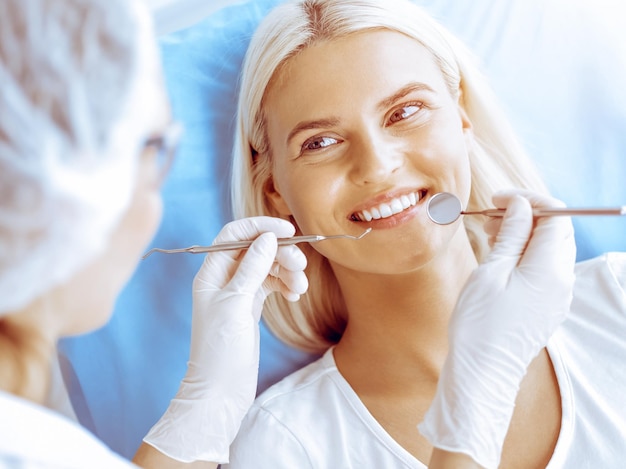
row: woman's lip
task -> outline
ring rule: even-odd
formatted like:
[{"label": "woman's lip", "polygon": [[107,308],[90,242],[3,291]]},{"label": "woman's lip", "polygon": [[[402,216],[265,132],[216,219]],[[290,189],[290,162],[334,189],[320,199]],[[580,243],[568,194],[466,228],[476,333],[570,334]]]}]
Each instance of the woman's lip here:
[{"label": "woman's lip", "polygon": [[373,198],[368,200],[368,202],[360,205],[350,213],[350,216],[355,213],[363,212],[365,210],[370,210],[382,204],[388,204],[393,200],[412,193],[419,194],[419,199],[417,202],[418,205],[427,196],[428,190],[424,188],[415,188],[411,189],[402,189],[381,194]]}]

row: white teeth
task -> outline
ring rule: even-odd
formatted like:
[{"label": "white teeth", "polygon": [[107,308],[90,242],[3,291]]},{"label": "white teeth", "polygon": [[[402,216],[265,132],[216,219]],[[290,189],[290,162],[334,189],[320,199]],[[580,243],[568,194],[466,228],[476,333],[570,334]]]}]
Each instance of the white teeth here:
[{"label": "white teeth", "polygon": [[382,218],[386,218],[391,216],[392,214],[393,216],[393,212],[390,206],[386,204],[381,204],[379,207],[379,208],[381,215]]},{"label": "white teeth", "polygon": [[403,209],[402,203],[400,199],[394,199],[391,203],[391,209],[393,213],[393,214],[400,213]]},{"label": "white teeth", "polygon": [[401,196],[390,201],[390,202],[381,204],[377,207],[373,207],[367,210],[363,210],[362,212],[355,213],[355,217],[362,221],[366,221],[377,220],[383,218],[387,218],[417,204],[420,199],[420,195],[416,193],[409,193],[409,194]]}]

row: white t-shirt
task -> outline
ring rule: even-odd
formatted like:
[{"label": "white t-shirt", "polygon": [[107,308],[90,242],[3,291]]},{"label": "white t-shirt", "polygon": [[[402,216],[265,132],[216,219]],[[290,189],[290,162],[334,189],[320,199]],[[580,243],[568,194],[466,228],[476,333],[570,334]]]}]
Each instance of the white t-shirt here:
[{"label": "white t-shirt", "polygon": [[[554,335],[547,348],[555,369],[561,394],[562,406],[561,430],[549,468],[624,468],[626,452],[626,254],[612,253],[578,264],[576,268],[577,277],[574,297],[569,317]],[[422,468],[426,467],[396,442],[373,417],[337,369],[331,348],[317,361],[292,374],[260,395],[244,421],[238,436],[231,448],[230,469],[297,468]],[[372,370],[372,379],[376,379],[375,370]]]},{"label": "white t-shirt", "polygon": [[129,469],[137,467],[113,452],[83,428],[66,417],[46,408],[4,392],[0,392],[0,469],[38,469],[42,468],[57,469],[99,469]]}]

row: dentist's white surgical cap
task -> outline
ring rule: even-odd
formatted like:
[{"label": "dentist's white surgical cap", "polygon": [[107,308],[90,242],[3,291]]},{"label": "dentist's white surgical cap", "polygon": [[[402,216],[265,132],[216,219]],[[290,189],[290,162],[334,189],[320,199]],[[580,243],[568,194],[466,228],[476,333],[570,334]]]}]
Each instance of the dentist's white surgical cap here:
[{"label": "dentist's white surgical cap", "polygon": [[156,54],[149,16],[139,3],[131,0],[1,0],[0,5],[0,315],[19,310],[50,289],[66,281],[104,249],[110,234],[127,208],[133,190],[139,151],[148,133],[147,117],[154,111]]}]

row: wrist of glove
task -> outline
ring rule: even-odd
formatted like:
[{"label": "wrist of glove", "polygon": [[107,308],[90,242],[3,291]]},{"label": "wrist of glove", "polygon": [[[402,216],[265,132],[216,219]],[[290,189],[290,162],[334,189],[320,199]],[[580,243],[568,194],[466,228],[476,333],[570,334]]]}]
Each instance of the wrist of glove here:
[{"label": "wrist of glove", "polygon": [[436,447],[449,451],[467,454],[483,467],[494,468],[498,466],[504,441],[512,416],[520,384],[529,365],[564,319],[571,302],[574,279],[575,246],[571,221],[566,217],[532,218],[532,207],[556,206],[559,202],[525,192],[505,192],[493,198],[496,206],[508,208],[504,218],[488,221],[485,229],[490,236],[492,251],[472,275],[459,297],[449,325],[450,349],[440,376],[435,397],[418,430]]},{"label": "wrist of glove", "polygon": [[234,221],[225,226],[214,243],[256,239],[246,251],[226,251],[209,253],[194,280],[191,348],[187,371],[177,393],[164,415],[143,440],[169,457],[183,462],[204,461],[223,463],[228,462],[228,450],[238,431],[242,420],[255,398],[259,363],[259,321],[264,300],[271,292],[280,292],[287,300],[296,301],[308,286],[304,270],[307,260],[296,245],[278,247],[276,237],[292,237],[296,229],[288,222],[272,217],[256,217]]}]

